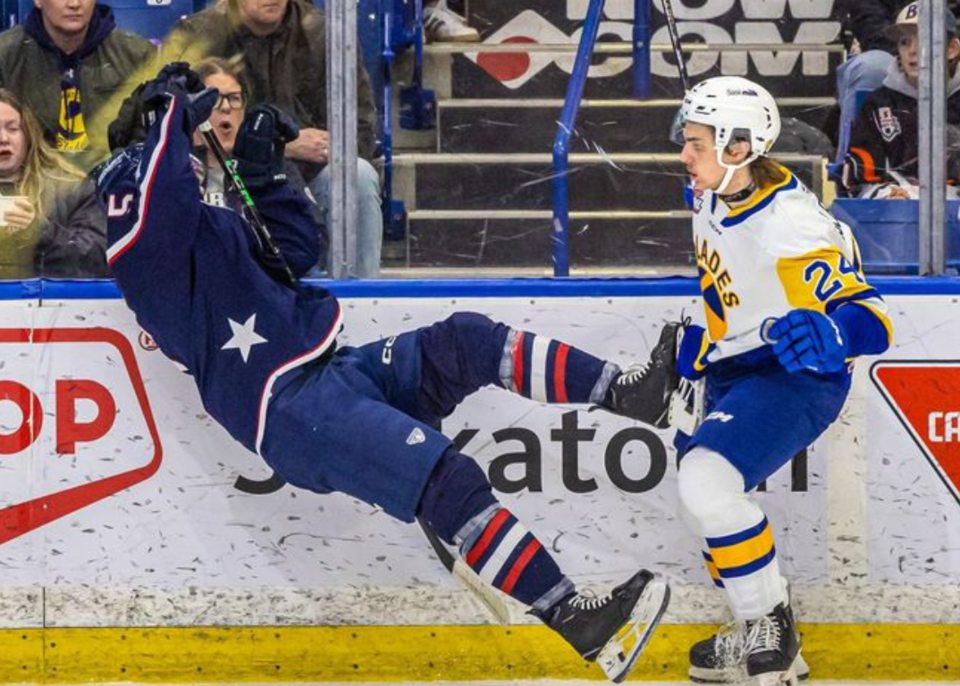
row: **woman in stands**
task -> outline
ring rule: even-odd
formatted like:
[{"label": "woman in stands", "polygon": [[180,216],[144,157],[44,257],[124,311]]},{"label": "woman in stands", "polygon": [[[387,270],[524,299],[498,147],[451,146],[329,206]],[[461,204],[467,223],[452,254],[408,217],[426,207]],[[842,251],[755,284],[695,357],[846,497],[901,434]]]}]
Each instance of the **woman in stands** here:
[{"label": "woman in stands", "polygon": [[[845,158],[844,184],[852,194],[864,198],[908,199],[918,197],[918,93],[920,56],[917,24],[921,3],[912,2],[901,10],[896,21],[898,58],[890,67],[882,87],[870,94],[854,121],[849,150]],[[953,147],[960,144],[957,128],[960,124],[960,74],[957,67],[960,62],[960,40],[957,36],[956,17],[946,9],[944,23],[947,36],[948,81],[947,88],[947,121],[949,129],[953,129],[949,147],[953,157],[960,155],[960,151]],[[951,183],[958,183],[957,173],[953,170]]]},{"label": "woman in stands", "polygon": [[[216,88],[220,95],[209,120],[215,134],[228,158],[232,155],[238,131],[246,115],[249,90],[243,71],[243,61],[238,59],[208,58],[198,63],[195,70],[203,82],[204,86]],[[242,199],[229,182],[225,183],[223,171],[213,151],[208,148],[202,135],[196,132],[194,141],[197,146],[197,154],[202,163],[199,171],[204,199],[207,203],[239,210],[243,205]],[[287,179],[287,185],[306,195],[316,222],[323,230],[320,235],[321,261],[325,261],[327,242],[326,232],[322,222],[322,214],[310,194],[297,166],[286,159],[283,166]]]},{"label": "woman in stands", "polygon": [[66,163],[44,142],[39,124],[31,111],[10,91],[0,88],[0,195],[5,198],[0,206],[0,279],[18,279],[39,276],[62,277],[98,277],[106,275],[106,216],[96,199],[94,184],[83,173]]}]

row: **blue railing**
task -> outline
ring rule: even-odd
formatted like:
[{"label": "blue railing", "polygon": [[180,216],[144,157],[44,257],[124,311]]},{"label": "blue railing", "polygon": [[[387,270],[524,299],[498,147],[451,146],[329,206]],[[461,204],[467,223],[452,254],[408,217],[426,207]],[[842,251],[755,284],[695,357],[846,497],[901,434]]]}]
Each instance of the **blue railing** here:
[{"label": "blue railing", "polygon": [[396,56],[392,41],[395,17],[393,12],[394,0],[381,0],[381,16],[383,24],[382,37],[382,60],[381,71],[383,79],[382,86],[383,99],[381,115],[382,119],[382,150],[384,162],[383,170],[384,178],[382,194],[382,207],[384,226],[389,234],[392,229],[393,205],[393,133],[392,124],[393,110],[392,81],[394,60]]},{"label": "blue railing", "polygon": [[633,57],[633,98],[638,99],[645,99],[649,97],[651,89],[651,68],[650,45],[651,40],[650,21],[650,8],[653,0],[634,0],[634,23],[632,35],[633,41],[632,51]]},{"label": "blue railing", "polygon": [[[569,276],[569,142],[576,125],[576,121],[606,0],[591,0],[583,28],[574,66],[568,86],[561,118],[553,147],[553,177],[554,205],[552,226],[553,262],[555,276]],[[650,96],[650,45],[649,34],[650,0],[635,0],[633,39],[633,75],[634,97],[643,98]]]}]

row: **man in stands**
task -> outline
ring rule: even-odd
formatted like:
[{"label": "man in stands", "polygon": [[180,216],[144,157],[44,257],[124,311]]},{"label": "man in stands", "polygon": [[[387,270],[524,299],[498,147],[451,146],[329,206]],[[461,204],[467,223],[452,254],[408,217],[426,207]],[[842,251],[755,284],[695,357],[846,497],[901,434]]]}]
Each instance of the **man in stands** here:
[{"label": "man in stands", "polygon": [[129,92],[127,80],[153,57],[156,49],[145,38],[117,28],[112,9],[93,0],[34,0],[35,6],[21,24],[0,34],[0,86],[17,94],[39,119],[47,142],[58,151],[67,155],[72,164],[86,170],[107,153],[105,142],[106,124],[114,118],[119,101],[113,103],[113,97]]},{"label": "man in stands", "polygon": [[[325,17],[309,0],[221,0],[210,7],[179,22],[163,46],[164,61],[180,60],[195,63],[206,57],[232,58],[242,54],[245,74],[250,84],[250,106],[271,103],[291,115],[300,128],[300,136],[285,147],[287,157],[297,162],[318,204],[325,213],[329,210],[329,140],[327,116]],[[357,278],[374,278],[378,276],[383,233],[379,173],[370,163],[375,153],[376,112],[369,77],[358,59],[358,153]]]}]

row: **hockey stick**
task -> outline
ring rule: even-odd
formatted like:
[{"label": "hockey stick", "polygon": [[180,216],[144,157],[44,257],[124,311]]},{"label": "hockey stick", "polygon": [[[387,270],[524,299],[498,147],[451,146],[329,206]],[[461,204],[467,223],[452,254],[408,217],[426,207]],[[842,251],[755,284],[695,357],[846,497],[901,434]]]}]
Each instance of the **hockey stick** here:
[{"label": "hockey stick", "polygon": [[511,623],[511,614],[510,609],[506,601],[494,587],[484,581],[467,565],[461,560],[452,554],[424,520],[418,517],[417,520],[439,560],[458,582],[476,598],[499,624],[506,625]]},{"label": "hockey stick", "polygon": [[666,23],[671,43],[677,64],[684,93],[689,92],[689,78],[681,47],[680,38],[674,13],[671,0],[663,0],[663,7],[666,19]]},{"label": "hockey stick", "polygon": [[279,248],[274,241],[271,234],[257,209],[253,199],[236,169],[235,161],[227,159],[226,154],[209,121],[204,121],[198,128],[207,144],[213,152],[224,173],[231,181],[241,196],[249,212],[250,221],[259,238],[277,264],[281,266],[287,279],[288,285],[293,286],[296,282],[296,278]]}]

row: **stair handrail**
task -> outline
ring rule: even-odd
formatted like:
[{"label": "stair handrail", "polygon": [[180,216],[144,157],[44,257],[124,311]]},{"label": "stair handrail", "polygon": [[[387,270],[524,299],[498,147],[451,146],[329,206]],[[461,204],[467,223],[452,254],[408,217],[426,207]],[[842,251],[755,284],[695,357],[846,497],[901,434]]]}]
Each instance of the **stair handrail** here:
[{"label": "stair handrail", "polygon": [[633,66],[632,70],[633,82],[633,98],[638,99],[649,99],[652,79],[651,60],[650,9],[653,0],[634,0],[634,23],[632,33],[632,40]]},{"label": "stair handrail", "polygon": [[585,20],[573,70],[569,82],[560,121],[553,146],[553,219],[551,229],[554,277],[569,277],[569,186],[568,182],[569,160],[569,140],[574,129],[593,50],[596,40],[605,0],[591,0]]},{"label": "stair handrail", "polygon": [[381,198],[384,227],[390,227],[393,216],[393,128],[392,124],[393,114],[393,87],[392,83],[393,73],[393,64],[396,57],[391,38],[394,19],[394,0],[380,0],[382,27],[382,76],[383,102],[382,121],[383,185]]}]

